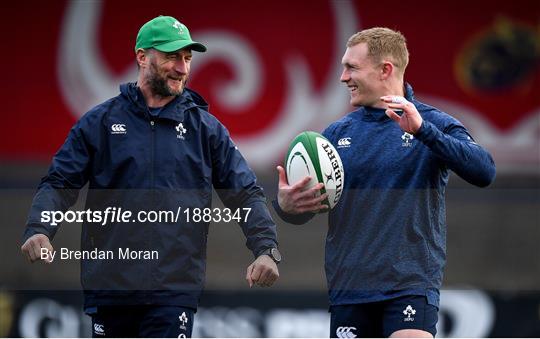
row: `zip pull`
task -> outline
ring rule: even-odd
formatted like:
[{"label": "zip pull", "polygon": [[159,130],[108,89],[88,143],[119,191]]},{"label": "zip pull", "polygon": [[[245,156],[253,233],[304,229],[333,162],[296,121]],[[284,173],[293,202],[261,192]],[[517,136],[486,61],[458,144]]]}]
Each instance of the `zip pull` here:
[{"label": "zip pull", "polygon": [[152,127],[153,130],[154,128],[155,122],[152,120],[151,119],[150,123]]}]

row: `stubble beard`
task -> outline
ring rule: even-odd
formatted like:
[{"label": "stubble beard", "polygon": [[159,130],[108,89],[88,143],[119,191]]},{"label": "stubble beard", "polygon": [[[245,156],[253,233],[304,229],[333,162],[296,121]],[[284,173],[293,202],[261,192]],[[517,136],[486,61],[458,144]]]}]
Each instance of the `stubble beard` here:
[{"label": "stubble beard", "polygon": [[159,72],[156,65],[151,62],[150,67],[151,72],[148,78],[148,83],[152,93],[159,96],[164,97],[176,96],[182,94],[184,88],[187,81],[187,77],[181,80],[182,86],[177,90],[172,89],[167,83],[167,76],[162,76]]}]

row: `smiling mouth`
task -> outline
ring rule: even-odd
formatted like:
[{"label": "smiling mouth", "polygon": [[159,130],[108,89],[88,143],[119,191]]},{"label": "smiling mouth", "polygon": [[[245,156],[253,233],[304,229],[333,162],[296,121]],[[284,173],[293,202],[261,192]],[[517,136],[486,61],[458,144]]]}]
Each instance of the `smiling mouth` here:
[{"label": "smiling mouth", "polygon": [[350,86],[346,86],[348,87],[349,91],[351,94],[357,92],[358,88],[359,87],[352,85],[348,85]]}]

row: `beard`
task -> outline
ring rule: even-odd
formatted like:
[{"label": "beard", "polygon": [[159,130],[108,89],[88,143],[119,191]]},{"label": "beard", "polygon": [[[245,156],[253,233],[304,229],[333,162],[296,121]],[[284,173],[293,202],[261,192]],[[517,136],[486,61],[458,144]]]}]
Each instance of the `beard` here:
[{"label": "beard", "polygon": [[187,76],[181,79],[182,84],[179,89],[174,89],[169,86],[167,82],[168,78],[166,75],[161,75],[155,63],[151,62],[150,65],[150,73],[147,81],[152,92],[153,93],[162,97],[176,96],[182,94],[184,88],[187,81]]}]

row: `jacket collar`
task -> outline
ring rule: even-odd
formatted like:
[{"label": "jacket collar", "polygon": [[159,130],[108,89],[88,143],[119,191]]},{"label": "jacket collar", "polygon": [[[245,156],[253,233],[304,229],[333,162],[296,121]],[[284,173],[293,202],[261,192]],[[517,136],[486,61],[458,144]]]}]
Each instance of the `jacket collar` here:
[{"label": "jacket collar", "polygon": [[[381,121],[389,119],[386,114],[384,109],[365,106],[359,109],[362,113],[362,119],[368,121]],[[414,96],[414,92],[411,85],[409,83],[405,83],[404,86],[405,98],[411,102],[415,100]]]},{"label": "jacket collar", "polygon": [[[178,95],[161,110],[156,118],[161,118],[168,119],[180,122],[184,120],[185,111],[196,107],[206,111],[208,111],[208,105],[204,99],[197,93],[187,88],[185,88],[182,94]],[[120,84],[120,91],[122,96],[123,96],[131,103],[135,113],[141,114],[146,117],[150,116],[148,107],[140,88],[133,82],[129,83]]]}]

